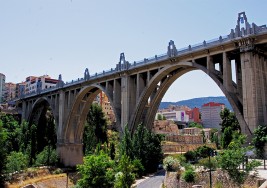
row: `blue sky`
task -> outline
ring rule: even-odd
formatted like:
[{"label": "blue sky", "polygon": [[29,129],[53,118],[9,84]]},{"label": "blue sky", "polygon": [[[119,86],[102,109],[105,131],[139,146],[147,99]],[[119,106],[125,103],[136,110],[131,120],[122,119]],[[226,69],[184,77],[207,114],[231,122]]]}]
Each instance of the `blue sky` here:
[{"label": "blue sky", "polygon": [[[6,75],[6,82],[20,82],[30,75],[42,75],[47,74],[56,79],[61,73],[64,81],[68,81],[82,77],[86,67],[91,74],[114,68],[119,59],[120,52],[124,52],[127,60],[131,62],[136,61],[166,52],[169,40],[174,40],[176,47],[180,48],[215,38],[229,34],[231,29],[235,27],[238,13],[245,11],[249,22],[259,25],[267,24],[267,16],[266,12],[267,0],[250,1],[246,0],[226,0],[222,1],[206,0],[153,0],[137,0],[133,1],[125,0],[104,1],[88,0],[0,0],[0,72]],[[163,101],[177,101],[190,98],[208,96],[219,96],[223,94],[217,86],[203,73],[199,71],[194,71],[183,76],[175,82],[165,95]]]}]

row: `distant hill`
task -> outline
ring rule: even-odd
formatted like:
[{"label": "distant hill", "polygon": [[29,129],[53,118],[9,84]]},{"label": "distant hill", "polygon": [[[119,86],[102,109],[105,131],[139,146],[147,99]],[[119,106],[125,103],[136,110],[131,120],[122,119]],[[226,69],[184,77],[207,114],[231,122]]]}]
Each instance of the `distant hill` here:
[{"label": "distant hill", "polygon": [[159,109],[167,108],[170,105],[176,105],[180,106],[185,105],[191,108],[198,107],[196,108],[201,108],[202,105],[209,102],[223,103],[228,109],[232,110],[232,108],[229,102],[225,96],[220,96],[218,97],[206,97],[196,98],[185,100],[180,101],[176,102],[161,102]]}]

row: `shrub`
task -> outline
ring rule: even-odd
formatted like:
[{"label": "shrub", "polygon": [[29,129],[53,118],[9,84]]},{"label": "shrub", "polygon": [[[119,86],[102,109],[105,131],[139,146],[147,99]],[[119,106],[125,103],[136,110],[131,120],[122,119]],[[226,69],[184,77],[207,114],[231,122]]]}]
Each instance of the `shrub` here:
[{"label": "shrub", "polygon": [[55,165],[57,163],[58,159],[58,157],[55,149],[52,149],[51,146],[46,146],[43,151],[38,154],[36,158],[35,164],[36,166],[51,165]]},{"label": "shrub", "polygon": [[91,187],[92,188],[96,188],[100,187],[105,188],[113,187],[114,175],[114,170],[115,164],[114,166],[114,161],[110,159],[110,157],[106,154],[102,152],[101,152],[97,155],[91,155],[84,157],[84,164],[81,165],[77,165],[78,170],[80,173],[82,177],[78,182],[79,186],[83,188]]},{"label": "shrub", "polygon": [[133,174],[134,169],[134,166],[133,166],[129,157],[123,154],[119,162],[118,167],[118,172],[115,176],[115,180],[114,187],[117,188],[130,188],[133,183],[134,183],[135,177],[134,172]]},{"label": "shrub", "polygon": [[27,167],[28,163],[28,159],[26,155],[25,155],[21,152],[11,152],[9,156],[7,156],[6,171],[7,173],[11,173],[17,171],[23,170]]},{"label": "shrub", "polygon": [[163,168],[167,171],[176,171],[180,169],[180,165],[179,161],[171,156],[169,156],[165,158],[163,162]]},{"label": "shrub", "polygon": [[144,168],[140,160],[136,159],[132,161],[132,163],[134,167],[134,171],[133,171],[136,175],[138,177],[142,177],[144,174],[145,169]]},{"label": "shrub", "polygon": [[187,182],[194,182],[196,177],[196,174],[193,169],[188,169],[182,173],[182,178]]},{"label": "shrub", "polygon": [[205,170],[206,169],[216,169],[217,165],[217,162],[215,158],[211,157],[210,156],[210,160],[209,158],[205,158],[201,159],[198,161],[198,165],[203,166]]}]

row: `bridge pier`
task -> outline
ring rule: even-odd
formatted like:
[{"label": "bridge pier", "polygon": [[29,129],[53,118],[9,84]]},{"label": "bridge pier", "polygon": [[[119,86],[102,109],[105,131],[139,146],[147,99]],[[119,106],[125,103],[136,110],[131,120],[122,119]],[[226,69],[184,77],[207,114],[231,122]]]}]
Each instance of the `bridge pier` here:
[{"label": "bridge pier", "polygon": [[242,72],[243,104],[243,108],[244,118],[249,127],[252,133],[261,123],[262,125],[267,123],[266,117],[267,107],[267,90],[266,86],[267,70],[265,58],[258,54],[252,51],[248,52],[241,53],[241,64]]},{"label": "bridge pier", "polygon": [[57,153],[60,159],[60,163],[64,164],[64,166],[70,166],[72,167],[77,165],[78,164],[82,164],[83,162],[83,144],[69,143],[58,143],[57,146]]}]

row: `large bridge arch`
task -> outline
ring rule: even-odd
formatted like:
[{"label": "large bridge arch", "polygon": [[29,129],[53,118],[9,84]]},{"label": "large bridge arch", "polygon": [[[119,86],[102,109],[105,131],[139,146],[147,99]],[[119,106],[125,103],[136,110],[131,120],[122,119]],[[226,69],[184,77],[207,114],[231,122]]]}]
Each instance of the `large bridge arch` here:
[{"label": "large bridge arch", "polygon": [[[225,95],[228,100],[233,108],[233,109],[240,124],[242,132],[249,136],[252,134],[247,124],[244,119],[243,114],[243,109],[241,104],[237,98],[237,96],[232,94],[231,91],[227,90],[223,83],[223,79],[219,72],[215,70],[213,71],[208,70],[207,68],[198,64],[194,62],[180,62],[173,65],[169,65],[159,70],[157,74],[151,79],[147,89],[143,91],[139,101],[138,102],[136,111],[132,119],[131,126],[131,130],[133,131],[139,123],[144,123],[150,130],[152,125],[157,111],[161,101],[163,97],[171,85],[181,76],[191,71],[196,70],[201,70],[206,74],[215,82]],[[150,98],[150,104],[147,103]],[[235,83],[232,83],[234,88]]]}]

